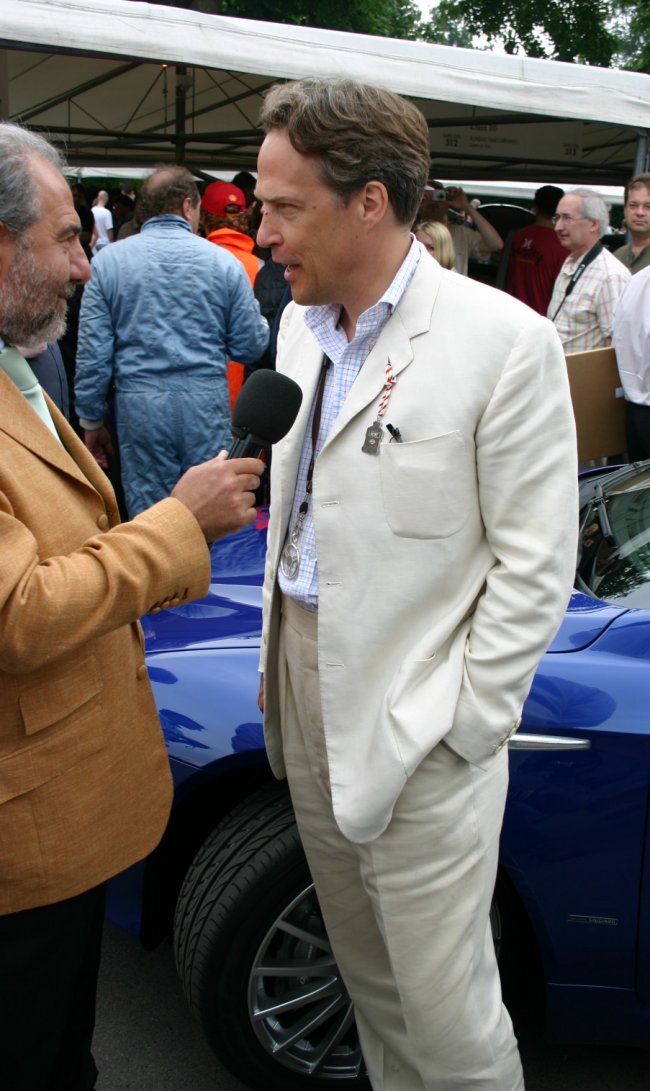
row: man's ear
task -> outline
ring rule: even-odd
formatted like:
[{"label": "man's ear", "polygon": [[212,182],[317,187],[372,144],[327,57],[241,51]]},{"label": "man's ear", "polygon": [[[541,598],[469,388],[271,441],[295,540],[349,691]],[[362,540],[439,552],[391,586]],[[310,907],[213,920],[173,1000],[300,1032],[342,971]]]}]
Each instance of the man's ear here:
[{"label": "man's ear", "polygon": [[192,215],[197,205],[193,204],[191,196],[186,196],[183,200],[181,208],[181,214],[187,221],[191,223]]},{"label": "man's ear", "polygon": [[386,187],[381,181],[372,180],[363,187],[362,194],[364,218],[369,226],[379,224],[390,210],[391,206]]}]

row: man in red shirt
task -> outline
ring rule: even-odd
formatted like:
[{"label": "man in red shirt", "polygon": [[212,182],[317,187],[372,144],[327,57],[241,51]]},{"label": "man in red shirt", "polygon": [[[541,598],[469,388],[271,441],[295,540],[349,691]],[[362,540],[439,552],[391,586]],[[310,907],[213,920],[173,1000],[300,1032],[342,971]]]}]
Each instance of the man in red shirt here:
[{"label": "man in red shirt", "polygon": [[544,185],[536,191],[534,208],[535,222],[518,230],[513,236],[505,287],[506,291],[522,301],[542,315],[546,315],[556,278],[566,257],[566,251],[557,238],[552,221],[559,201],[564,195],[563,189],[550,185]]}]

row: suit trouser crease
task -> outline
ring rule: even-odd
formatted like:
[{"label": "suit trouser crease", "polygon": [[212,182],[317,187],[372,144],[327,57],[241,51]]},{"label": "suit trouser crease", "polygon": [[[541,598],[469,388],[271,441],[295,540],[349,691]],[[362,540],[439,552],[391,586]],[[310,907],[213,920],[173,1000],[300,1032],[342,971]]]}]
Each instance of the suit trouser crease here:
[{"label": "suit trouser crease", "polygon": [[280,641],[280,692],[284,757],[298,825],[332,946],[354,1006],[364,1057],[374,1091],[456,1091],[459,1087],[487,1091],[523,1091],[523,1075],[510,1019],[503,1005],[489,919],[507,780],[507,751],[498,754],[485,772],[469,764],[443,742],[429,754],[403,788],[387,830],[371,843],[353,844],[342,835],[333,818],[326,744],[320,706],[317,648],[317,617],[284,599]]}]

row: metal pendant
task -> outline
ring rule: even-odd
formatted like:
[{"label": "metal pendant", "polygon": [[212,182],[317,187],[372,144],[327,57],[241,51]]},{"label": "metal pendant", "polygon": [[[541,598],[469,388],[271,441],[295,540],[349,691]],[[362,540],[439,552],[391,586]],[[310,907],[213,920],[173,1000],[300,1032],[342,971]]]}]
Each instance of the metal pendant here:
[{"label": "metal pendant", "polygon": [[379,445],[382,437],[383,429],[380,421],[377,419],[367,428],[364,442],[362,448],[362,452],[376,455],[379,450]]},{"label": "metal pendant", "polygon": [[296,579],[298,575],[300,566],[300,554],[298,548],[292,540],[286,543],[280,557],[280,568],[285,578],[292,580]]}]

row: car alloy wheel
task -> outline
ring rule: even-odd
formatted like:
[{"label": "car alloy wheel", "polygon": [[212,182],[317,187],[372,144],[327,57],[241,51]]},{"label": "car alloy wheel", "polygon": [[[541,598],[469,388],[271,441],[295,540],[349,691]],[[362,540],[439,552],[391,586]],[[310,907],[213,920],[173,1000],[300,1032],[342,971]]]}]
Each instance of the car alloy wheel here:
[{"label": "car alloy wheel", "polygon": [[174,938],[177,967],[188,1002],[199,1020],[210,1045],[223,1064],[254,1091],[324,1091],[344,1085],[347,1091],[367,1091],[369,1085],[364,1070],[351,1004],[331,952],[287,793],[274,785],[259,792],[233,810],[213,831],[197,854],[187,874],[177,902]]}]

